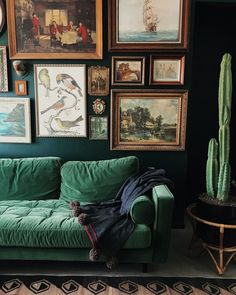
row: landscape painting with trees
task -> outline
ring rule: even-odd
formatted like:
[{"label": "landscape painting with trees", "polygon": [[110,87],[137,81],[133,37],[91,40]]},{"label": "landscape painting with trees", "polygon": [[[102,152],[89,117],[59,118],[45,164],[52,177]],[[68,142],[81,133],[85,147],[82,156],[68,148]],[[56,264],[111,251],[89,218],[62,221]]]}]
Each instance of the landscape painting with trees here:
[{"label": "landscape painting with trees", "polygon": [[119,90],[114,90],[113,93],[112,104],[113,115],[112,124],[112,130],[114,137],[112,140],[112,149],[117,149],[148,150],[152,149],[165,150],[179,150],[184,148],[185,140],[186,111],[187,97],[187,93],[170,93],[150,92],[130,93],[130,91],[121,94]]}]

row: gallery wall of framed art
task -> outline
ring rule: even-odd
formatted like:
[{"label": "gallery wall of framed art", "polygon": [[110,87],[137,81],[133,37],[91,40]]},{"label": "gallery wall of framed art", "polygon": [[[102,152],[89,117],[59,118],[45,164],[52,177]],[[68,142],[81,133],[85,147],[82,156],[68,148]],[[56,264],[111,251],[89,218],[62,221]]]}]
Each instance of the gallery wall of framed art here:
[{"label": "gallery wall of framed art", "polygon": [[[133,155],[139,156],[141,163],[151,166],[160,165],[169,165],[171,174],[178,177],[178,170],[171,164],[170,155],[176,160],[185,171],[188,115],[189,76],[185,74],[188,69],[190,13],[190,0],[80,0],[40,0],[0,0],[0,56],[2,60],[0,98],[5,97],[19,101],[24,106],[27,123],[26,128],[27,134],[23,141],[14,136],[12,143],[8,140],[9,134],[5,135],[0,127],[0,138],[5,137],[0,142],[0,152],[2,156],[55,155],[60,156],[64,159],[80,159],[84,160],[103,159]],[[147,12],[148,6],[152,15],[153,24],[144,19],[140,20]],[[130,12],[137,8],[136,19]],[[29,102],[22,103],[26,97]],[[130,14],[129,22],[125,17]]]}]

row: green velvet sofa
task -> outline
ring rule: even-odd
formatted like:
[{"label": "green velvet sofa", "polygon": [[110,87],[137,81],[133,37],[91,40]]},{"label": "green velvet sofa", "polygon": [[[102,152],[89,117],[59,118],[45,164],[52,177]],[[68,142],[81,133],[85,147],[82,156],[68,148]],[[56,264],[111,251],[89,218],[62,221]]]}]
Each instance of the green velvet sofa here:
[{"label": "green velvet sofa", "polygon": [[[71,261],[89,261],[89,252],[91,248],[91,243],[83,226],[79,224],[77,218],[73,217],[69,205],[70,201],[79,200],[82,204],[113,199],[124,181],[138,170],[139,163],[136,157],[131,156],[116,159],[96,161],[70,161],[63,163],[61,159],[56,157],[41,157],[17,159],[0,159],[0,260],[48,260]],[[119,262],[138,263],[146,264],[151,263],[163,263],[167,260],[171,229],[172,214],[174,199],[172,194],[165,185],[155,186],[149,196],[141,196],[135,200],[130,211],[131,217],[135,223],[135,229],[120,252],[118,258]],[[101,257],[100,261],[104,261],[106,257]]]}]

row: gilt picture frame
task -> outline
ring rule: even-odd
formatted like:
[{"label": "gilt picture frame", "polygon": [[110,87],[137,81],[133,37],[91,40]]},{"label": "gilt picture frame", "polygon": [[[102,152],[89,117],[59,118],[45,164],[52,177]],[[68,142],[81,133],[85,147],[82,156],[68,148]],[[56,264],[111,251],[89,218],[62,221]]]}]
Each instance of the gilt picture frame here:
[{"label": "gilt picture frame", "polygon": [[183,151],[185,148],[186,130],[187,108],[188,90],[141,90],[113,89],[111,95],[111,105],[110,150],[125,150],[160,151]]},{"label": "gilt picture frame", "polygon": [[64,0],[58,1],[14,0],[7,0],[7,7],[8,32],[9,44],[9,51],[10,59],[102,59],[103,55],[102,24],[102,0],[91,0],[69,1]]},{"label": "gilt picture frame", "polygon": [[108,3],[109,14],[108,12],[109,26],[109,42],[108,46],[110,51],[127,51],[168,50],[174,50],[178,49],[187,50],[188,46],[189,17],[190,5],[190,0],[161,0],[157,1],[149,0],[128,0],[109,0]]},{"label": "gilt picture frame", "polygon": [[7,53],[6,46],[0,46],[0,92],[8,92],[8,76],[7,59]]},{"label": "gilt picture frame", "polygon": [[86,137],[87,135],[86,87],[86,68],[85,64],[35,64],[34,67],[35,87],[36,109],[36,128],[38,137]]},{"label": "gilt picture frame", "polygon": [[150,60],[150,67],[149,84],[152,85],[183,85],[184,83],[185,61],[185,55],[181,54],[176,54],[174,55],[151,55]]},{"label": "gilt picture frame", "polygon": [[0,33],[2,32],[5,22],[5,17],[6,19],[5,14],[5,6],[3,0],[0,0]]},{"label": "gilt picture frame", "polygon": [[90,66],[88,69],[88,93],[93,96],[107,96],[109,93],[110,75],[110,71],[109,67],[103,66]]},{"label": "gilt picture frame", "polygon": [[23,80],[16,80],[15,83],[15,91],[16,95],[21,96],[27,95],[27,81]]},{"label": "gilt picture frame", "polygon": [[30,100],[29,98],[19,98],[1,97],[0,100],[0,143],[31,143],[31,135]]},{"label": "gilt picture frame", "polygon": [[145,82],[145,57],[141,56],[113,56],[112,59],[112,85],[122,85],[133,86],[131,85],[139,86],[143,86]]}]

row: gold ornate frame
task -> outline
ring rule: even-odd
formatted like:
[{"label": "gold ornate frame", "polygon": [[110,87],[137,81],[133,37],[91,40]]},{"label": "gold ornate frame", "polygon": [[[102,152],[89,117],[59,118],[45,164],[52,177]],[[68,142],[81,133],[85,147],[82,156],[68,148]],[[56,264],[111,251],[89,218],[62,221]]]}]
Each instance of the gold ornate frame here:
[{"label": "gold ornate frame", "polygon": [[181,151],[185,149],[187,109],[188,90],[155,90],[113,89],[111,93],[111,125],[110,150],[127,150],[168,151]]},{"label": "gold ornate frame", "polygon": [[18,52],[17,45],[17,38],[16,33],[19,28],[16,27],[16,15],[17,13],[15,8],[15,4],[17,0],[7,0],[7,13],[8,29],[9,47],[9,51],[10,59],[102,59],[103,55],[103,46],[102,33],[103,29],[102,22],[102,0],[95,0],[96,18],[96,47],[95,52],[52,52],[46,52],[43,49],[42,52]]}]

